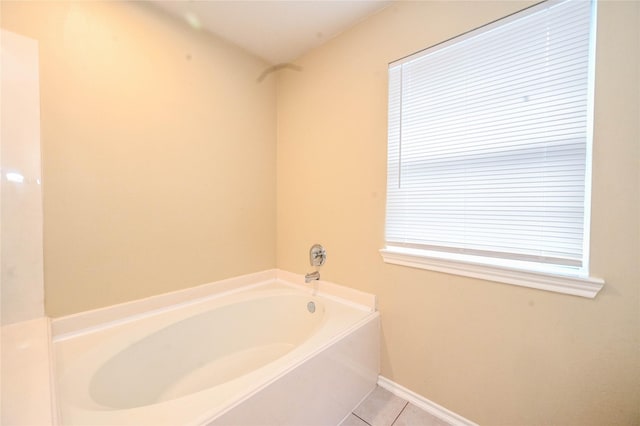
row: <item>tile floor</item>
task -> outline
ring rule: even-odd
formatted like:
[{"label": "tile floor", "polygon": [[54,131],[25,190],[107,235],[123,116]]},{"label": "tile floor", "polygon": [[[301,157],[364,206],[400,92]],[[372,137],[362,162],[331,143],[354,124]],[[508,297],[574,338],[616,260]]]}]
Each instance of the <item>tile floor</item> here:
[{"label": "tile floor", "polygon": [[450,424],[430,414],[401,398],[378,386],[352,413],[340,426],[450,426]]}]

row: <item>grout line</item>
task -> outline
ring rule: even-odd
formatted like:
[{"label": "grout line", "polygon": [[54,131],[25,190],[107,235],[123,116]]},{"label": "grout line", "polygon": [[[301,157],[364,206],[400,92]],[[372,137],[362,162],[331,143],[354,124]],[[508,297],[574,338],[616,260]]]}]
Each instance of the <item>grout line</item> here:
[{"label": "grout line", "polygon": [[406,401],[405,404],[402,409],[398,414],[393,421],[390,426],[393,426],[397,420],[404,411],[410,402]]},{"label": "grout line", "polygon": [[365,423],[370,426],[373,426],[365,420],[364,419],[353,412],[352,413],[352,414],[361,420]]}]

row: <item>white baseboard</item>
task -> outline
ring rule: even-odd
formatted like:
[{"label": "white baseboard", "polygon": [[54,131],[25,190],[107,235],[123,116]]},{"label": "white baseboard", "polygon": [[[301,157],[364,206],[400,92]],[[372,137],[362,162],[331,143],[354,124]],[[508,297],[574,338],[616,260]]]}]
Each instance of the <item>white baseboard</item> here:
[{"label": "white baseboard", "polygon": [[445,421],[451,425],[456,426],[478,426],[477,424],[445,408],[386,378],[380,375],[377,382],[379,386],[387,390],[393,394],[408,401],[416,406],[438,418]]}]

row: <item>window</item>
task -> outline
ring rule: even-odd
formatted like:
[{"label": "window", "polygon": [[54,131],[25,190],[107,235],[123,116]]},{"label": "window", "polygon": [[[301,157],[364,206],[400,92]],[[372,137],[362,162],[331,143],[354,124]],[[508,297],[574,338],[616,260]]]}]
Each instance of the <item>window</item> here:
[{"label": "window", "polygon": [[603,284],[601,280],[588,278],[591,137],[593,104],[593,74],[595,26],[595,2],[581,1],[545,2],[390,64],[389,69],[389,113],[386,248],[381,251],[386,262],[439,270],[590,297],[594,297]]}]

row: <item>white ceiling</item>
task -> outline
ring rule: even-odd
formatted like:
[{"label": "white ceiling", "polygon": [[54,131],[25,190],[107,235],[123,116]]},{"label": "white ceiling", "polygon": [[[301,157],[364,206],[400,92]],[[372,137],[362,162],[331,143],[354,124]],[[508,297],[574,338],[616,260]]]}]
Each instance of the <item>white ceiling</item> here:
[{"label": "white ceiling", "polygon": [[320,45],[358,22],[390,4],[392,0],[311,0],[291,1],[269,0],[255,1],[229,0],[225,1],[211,0],[206,1],[164,0],[151,0],[156,5],[186,21],[191,26],[211,32],[274,64],[289,62],[311,49]]}]

